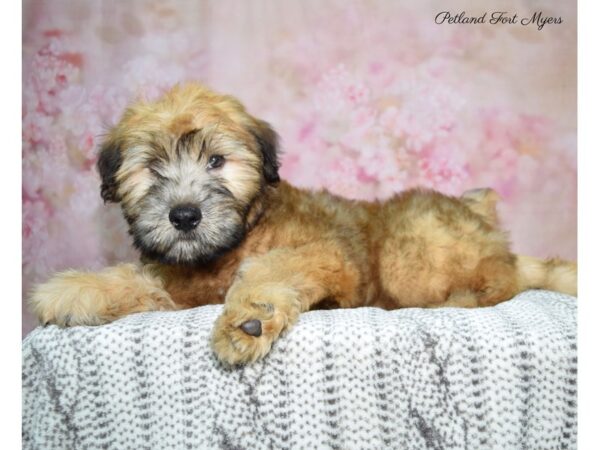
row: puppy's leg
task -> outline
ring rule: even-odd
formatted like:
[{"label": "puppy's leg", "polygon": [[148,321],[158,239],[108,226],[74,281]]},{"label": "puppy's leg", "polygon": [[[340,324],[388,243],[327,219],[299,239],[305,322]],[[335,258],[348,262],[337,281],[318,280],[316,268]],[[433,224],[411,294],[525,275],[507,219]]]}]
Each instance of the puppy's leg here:
[{"label": "puppy's leg", "polygon": [[512,298],[519,293],[528,289],[546,289],[568,294],[572,296],[577,296],[577,264],[555,258],[544,260],[527,256],[497,255],[499,256],[485,258],[480,261],[471,277],[471,290],[461,290],[451,291],[448,297],[444,302],[426,306],[435,307],[463,307],[492,306]]},{"label": "puppy's leg", "polygon": [[308,310],[310,306],[326,298],[335,298],[343,306],[351,306],[356,299],[360,276],[358,271],[334,244],[316,243],[293,249],[281,249],[273,250],[264,255],[247,260],[241,266],[236,279],[228,291],[223,312],[216,322],[212,338],[212,345],[219,359],[230,364],[234,364],[254,361],[266,355],[277,337],[295,323],[300,313]]},{"label": "puppy's leg", "polygon": [[52,323],[62,326],[89,325],[97,325],[109,322],[129,314],[137,312],[159,310],[173,310],[177,307],[163,287],[162,280],[154,274],[151,266],[138,267],[132,264],[123,264],[97,272],[85,272],[69,271],[58,274],[49,281],[36,287],[29,301],[31,309],[42,324]]}]

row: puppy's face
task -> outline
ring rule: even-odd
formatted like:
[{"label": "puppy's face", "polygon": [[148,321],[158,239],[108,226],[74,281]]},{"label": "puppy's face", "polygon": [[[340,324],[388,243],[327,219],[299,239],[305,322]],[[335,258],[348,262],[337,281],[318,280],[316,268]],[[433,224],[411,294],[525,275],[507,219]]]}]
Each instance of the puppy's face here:
[{"label": "puppy's face", "polygon": [[170,264],[190,264],[210,262],[241,242],[245,236],[248,213],[258,200],[266,185],[279,181],[276,148],[276,135],[267,123],[250,116],[239,102],[232,97],[216,94],[199,85],[187,85],[174,88],[158,102],[135,104],[127,109],[118,125],[111,131],[100,152],[98,167],[102,180],[102,196],[104,200],[120,203],[136,245],[146,257]]}]

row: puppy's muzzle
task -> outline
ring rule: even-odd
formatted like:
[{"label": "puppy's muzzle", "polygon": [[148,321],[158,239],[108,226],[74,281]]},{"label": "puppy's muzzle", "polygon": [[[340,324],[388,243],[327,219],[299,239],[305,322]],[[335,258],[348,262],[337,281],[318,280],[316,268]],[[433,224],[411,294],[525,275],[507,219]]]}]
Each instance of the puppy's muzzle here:
[{"label": "puppy's muzzle", "polygon": [[178,206],[170,210],[169,216],[169,220],[177,230],[184,231],[190,231],[196,228],[200,222],[202,217],[200,209],[192,206]]}]

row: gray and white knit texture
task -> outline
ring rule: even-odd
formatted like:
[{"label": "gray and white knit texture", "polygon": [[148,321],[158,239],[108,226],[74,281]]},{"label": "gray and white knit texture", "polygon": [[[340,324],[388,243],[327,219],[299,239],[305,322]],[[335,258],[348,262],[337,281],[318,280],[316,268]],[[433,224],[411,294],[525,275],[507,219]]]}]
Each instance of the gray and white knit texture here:
[{"label": "gray and white knit texture", "polygon": [[545,291],[529,291],[496,307],[477,309],[407,309],[388,312],[372,308],[310,312],[302,315],[298,324],[276,343],[265,361],[233,369],[220,365],[208,346],[210,331],[223,306],[208,306],[180,312],[136,314],[105,326],[63,329],[53,326],[35,329],[23,342],[23,443],[25,449],[330,449],[553,449],[576,448],[577,400],[576,298]]}]

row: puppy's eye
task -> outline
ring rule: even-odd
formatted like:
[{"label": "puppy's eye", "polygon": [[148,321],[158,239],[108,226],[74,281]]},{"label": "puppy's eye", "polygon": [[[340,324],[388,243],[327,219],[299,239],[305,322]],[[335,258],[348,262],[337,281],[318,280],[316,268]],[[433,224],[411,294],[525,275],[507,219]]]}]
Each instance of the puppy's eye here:
[{"label": "puppy's eye", "polygon": [[223,166],[225,162],[225,158],[221,155],[213,155],[209,158],[207,166],[208,169],[215,169]]}]

